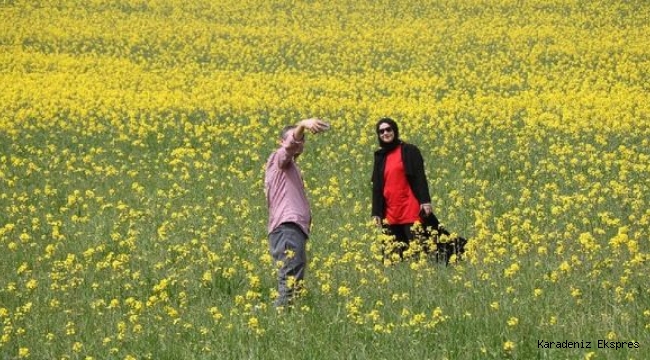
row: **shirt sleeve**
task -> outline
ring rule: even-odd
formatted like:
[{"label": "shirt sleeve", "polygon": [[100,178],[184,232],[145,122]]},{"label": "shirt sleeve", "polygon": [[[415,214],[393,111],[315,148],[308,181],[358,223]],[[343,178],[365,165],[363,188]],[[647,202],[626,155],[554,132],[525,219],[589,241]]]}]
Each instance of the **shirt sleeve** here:
[{"label": "shirt sleeve", "polygon": [[374,157],[373,172],[371,181],[372,193],[372,203],[371,216],[383,217],[384,208],[383,189],[383,169],[385,162],[385,157],[377,154],[376,153]]},{"label": "shirt sleeve", "polygon": [[424,161],[420,151],[416,146],[409,146],[407,155],[405,159],[405,166],[408,179],[414,194],[418,200],[420,204],[431,203],[431,199],[429,191],[428,183],[424,167]]},{"label": "shirt sleeve", "polygon": [[293,136],[293,132],[289,133],[291,134],[287,134],[287,138],[283,141],[281,146],[277,152],[278,159],[277,163],[280,168],[283,168],[289,164],[292,160],[296,154],[301,153],[304,147],[304,139],[299,141],[295,140]]}]

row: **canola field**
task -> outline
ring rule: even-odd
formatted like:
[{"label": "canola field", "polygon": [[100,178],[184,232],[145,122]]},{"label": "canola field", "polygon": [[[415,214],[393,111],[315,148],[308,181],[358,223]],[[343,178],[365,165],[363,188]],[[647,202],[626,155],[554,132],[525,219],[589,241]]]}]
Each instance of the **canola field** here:
[{"label": "canola field", "polygon": [[[650,345],[650,3],[642,0],[433,0],[429,1],[167,0],[0,0],[0,359],[645,359]],[[446,268],[422,256],[398,263],[383,262],[378,249],[382,237],[370,222],[370,174],[377,141],[374,124],[385,115],[398,121],[402,138],[422,148],[435,212],[447,228],[470,239],[465,259]],[[268,252],[263,184],[265,160],[275,148],[281,126],[317,116],[333,124],[329,133],[308,137],[305,154],[299,158],[314,217],[305,292],[290,311],[277,311],[270,305],[276,293],[275,267]]]}]

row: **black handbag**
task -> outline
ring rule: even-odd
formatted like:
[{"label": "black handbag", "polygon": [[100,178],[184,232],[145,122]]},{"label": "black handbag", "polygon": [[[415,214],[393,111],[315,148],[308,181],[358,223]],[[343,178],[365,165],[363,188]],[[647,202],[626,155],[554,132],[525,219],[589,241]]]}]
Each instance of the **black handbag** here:
[{"label": "black handbag", "polygon": [[435,261],[441,263],[448,265],[452,256],[456,254],[456,261],[462,260],[462,256],[465,252],[465,246],[468,240],[460,236],[452,237],[450,232],[441,225],[436,215],[432,212],[428,215],[421,209],[420,214],[424,240],[432,240],[435,245],[435,249],[428,249],[426,245],[424,250],[433,256]]}]

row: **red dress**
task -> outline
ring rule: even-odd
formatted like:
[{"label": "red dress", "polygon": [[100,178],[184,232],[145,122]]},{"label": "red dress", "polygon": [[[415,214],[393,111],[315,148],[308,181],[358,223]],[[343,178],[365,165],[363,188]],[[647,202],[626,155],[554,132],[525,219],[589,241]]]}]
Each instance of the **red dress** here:
[{"label": "red dress", "polygon": [[419,213],[420,209],[420,205],[409,184],[406,175],[404,165],[402,159],[402,147],[401,145],[387,155],[385,164],[384,175],[384,185],[383,194],[386,205],[386,217],[388,224],[392,225],[405,224],[412,224],[420,220]]}]

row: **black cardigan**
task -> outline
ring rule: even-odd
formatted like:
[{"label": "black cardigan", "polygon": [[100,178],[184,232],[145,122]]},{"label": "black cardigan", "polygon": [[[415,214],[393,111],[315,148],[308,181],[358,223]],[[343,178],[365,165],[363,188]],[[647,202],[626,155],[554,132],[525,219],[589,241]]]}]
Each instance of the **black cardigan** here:
[{"label": "black cardigan", "polygon": [[[416,198],[420,204],[431,203],[430,195],[427,181],[424,169],[424,162],[420,151],[414,144],[402,143],[402,160],[404,164],[407,180]],[[374,164],[372,178],[372,216],[385,217],[385,200],[383,196],[384,182],[383,184],[386,155],[386,150],[380,149],[374,152]]]}]

